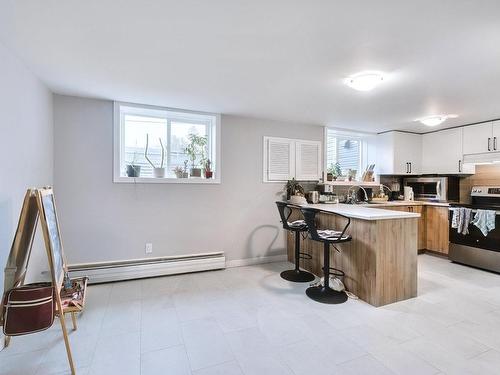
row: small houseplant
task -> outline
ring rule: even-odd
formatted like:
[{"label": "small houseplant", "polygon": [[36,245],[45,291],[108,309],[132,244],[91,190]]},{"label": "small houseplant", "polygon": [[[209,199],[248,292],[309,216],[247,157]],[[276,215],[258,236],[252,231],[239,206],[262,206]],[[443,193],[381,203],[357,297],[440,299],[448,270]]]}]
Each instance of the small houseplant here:
[{"label": "small houseplant", "polygon": [[[285,186],[286,196],[287,200],[290,201],[296,200],[302,202],[306,203],[304,197],[305,193],[303,188],[299,182],[295,180],[295,178],[290,179],[292,180],[288,180]],[[302,199],[293,198],[291,197],[301,197]]]},{"label": "small houseplant", "polygon": [[148,154],[149,140],[149,136],[150,135],[146,134],[146,138],[145,157],[148,162],[152,167],[153,169],[153,173],[154,177],[159,178],[164,178],[165,176],[164,159],[165,153],[165,149],[162,142],[161,138],[159,138],[159,142],[161,147],[161,162],[160,167],[156,167],[153,162],[149,159]]},{"label": "small houseplant", "polygon": [[188,178],[189,176],[188,172],[187,171],[188,160],[185,160],[184,163],[184,167],[178,166],[173,169],[174,172],[177,178]]},{"label": "small houseplant", "polygon": [[191,177],[201,177],[201,168],[198,167],[199,164],[196,163],[198,156],[202,165],[205,158],[205,151],[207,143],[207,139],[205,136],[201,136],[194,134],[189,134],[189,143],[185,150],[186,153],[191,161],[191,165],[190,174]]},{"label": "small houseplant", "polygon": [[141,166],[136,164],[136,151],[134,151],[134,156],[132,161],[131,162],[126,164],[126,171],[127,177],[131,177],[135,178],[140,176],[140,174]]},{"label": "small houseplant", "polygon": [[184,170],[182,167],[178,166],[176,166],[173,170],[177,178],[183,178],[183,174]]},{"label": "small houseplant", "polygon": [[330,166],[327,170],[327,180],[330,181],[335,180],[342,175],[342,171],[339,162],[334,163],[330,164]]},{"label": "small houseplant", "polygon": [[210,159],[206,159],[204,162],[204,168],[205,178],[208,179],[212,178],[213,176],[213,172],[211,169],[211,163]]}]

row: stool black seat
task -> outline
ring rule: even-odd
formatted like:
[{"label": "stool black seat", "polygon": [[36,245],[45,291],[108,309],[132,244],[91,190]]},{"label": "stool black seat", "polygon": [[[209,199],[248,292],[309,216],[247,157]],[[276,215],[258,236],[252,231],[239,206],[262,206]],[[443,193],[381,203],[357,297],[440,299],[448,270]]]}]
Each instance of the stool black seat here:
[{"label": "stool black seat", "polygon": [[[283,279],[294,282],[309,282],[314,280],[315,276],[311,273],[301,270],[299,266],[300,259],[311,259],[311,255],[300,252],[300,234],[308,231],[307,226],[304,220],[297,220],[290,223],[288,220],[292,212],[292,208],[300,209],[300,206],[293,205],[282,201],[277,201],[276,203],[284,229],[293,232],[295,236],[295,269],[283,271],[280,275]],[[286,209],[290,212],[285,213]]]},{"label": "stool black seat", "polygon": [[[352,237],[345,233],[350,224],[350,219],[344,215],[338,214],[333,214],[347,219],[347,223],[341,231],[331,230],[333,229],[319,230],[316,225],[316,216],[321,210],[305,207],[300,207],[308,228],[309,237],[315,241],[322,242],[324,246],[324,264],[323,268],[324,282],[324,286],[316,286],[310,287],[306,290],[306,294],[312,299],[318,302],[329,304],[337,304],[346,302],[348,298],[346,293],[337,291],[332,289],[329,284],[330,274],[341,277],[346,276],[342,270],[330,267],[330,245],[332,245],[338,250],[334,245],[351,241]],[[334,213],[323,211],[329,214]]]}]

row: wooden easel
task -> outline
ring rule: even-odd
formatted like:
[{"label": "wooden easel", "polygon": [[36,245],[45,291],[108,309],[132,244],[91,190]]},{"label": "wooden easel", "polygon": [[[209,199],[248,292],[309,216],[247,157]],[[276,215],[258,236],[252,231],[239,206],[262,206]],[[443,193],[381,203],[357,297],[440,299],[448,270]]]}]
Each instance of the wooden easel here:
[{"label": "wooden easel", "polygon": [[[5,270],[4,292],[24,284],[31,252],[38,222],[40,222],[47,254],[52,284],[56,290],[56,313],[59,317],[66,349],[68,360],[72,374],[76,374],[71,351],[65,320],[65,313],[72,313],[73,329],[76,330],[76,312],[80,312],[82,308],[69,307],[63,308],[61,297],[61,291],[65,272],[67,271],[54,199],[53,190],[48,187],[40,189],[28,189],[25,196],[16,233]],[[10,337],[5,337],[5,349],[10,344]],[[2,321],[2,309],[0,309],[0,324]]]}]

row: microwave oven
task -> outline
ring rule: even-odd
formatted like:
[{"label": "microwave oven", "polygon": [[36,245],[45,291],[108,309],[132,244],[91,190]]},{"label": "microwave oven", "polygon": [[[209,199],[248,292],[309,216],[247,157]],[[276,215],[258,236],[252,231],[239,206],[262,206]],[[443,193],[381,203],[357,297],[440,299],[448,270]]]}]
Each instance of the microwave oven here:
[{"label": "microwave oven", "polygon": [[404,178],[402,185],[412,187],[414,193],[414,197],[416,200],[437,201],[449,201],[458,202],[460,194],[459,189],[459,178],[454,176],[447,177],[426,177]]}]

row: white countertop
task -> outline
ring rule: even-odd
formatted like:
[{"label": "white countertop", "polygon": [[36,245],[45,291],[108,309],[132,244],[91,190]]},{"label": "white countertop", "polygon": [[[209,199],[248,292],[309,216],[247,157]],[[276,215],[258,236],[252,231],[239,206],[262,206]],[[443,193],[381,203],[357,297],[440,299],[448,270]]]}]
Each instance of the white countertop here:
[{"label": "white countertop", "polygon": [[397,200],[395,201],[380,202],[378,203],[370,204],[370,207],[376,207],[381,206],[379,207],[387,206],[385,207],[396,206],[430,206],[449,207],[450,203],[444,202],[421,201],[403,201]]},{"label": "white countertop", "polygon": [[344,215],[345,216],[351,218],[366,220],[376,220],[395,219],[416,218],[421,217],[419,213],[406,212],[402,211],[393,211],[380,208],[373,208],[378,205],[362,205],[340,204],[308,204],[304,206],[313,208],[328,212]]}]

